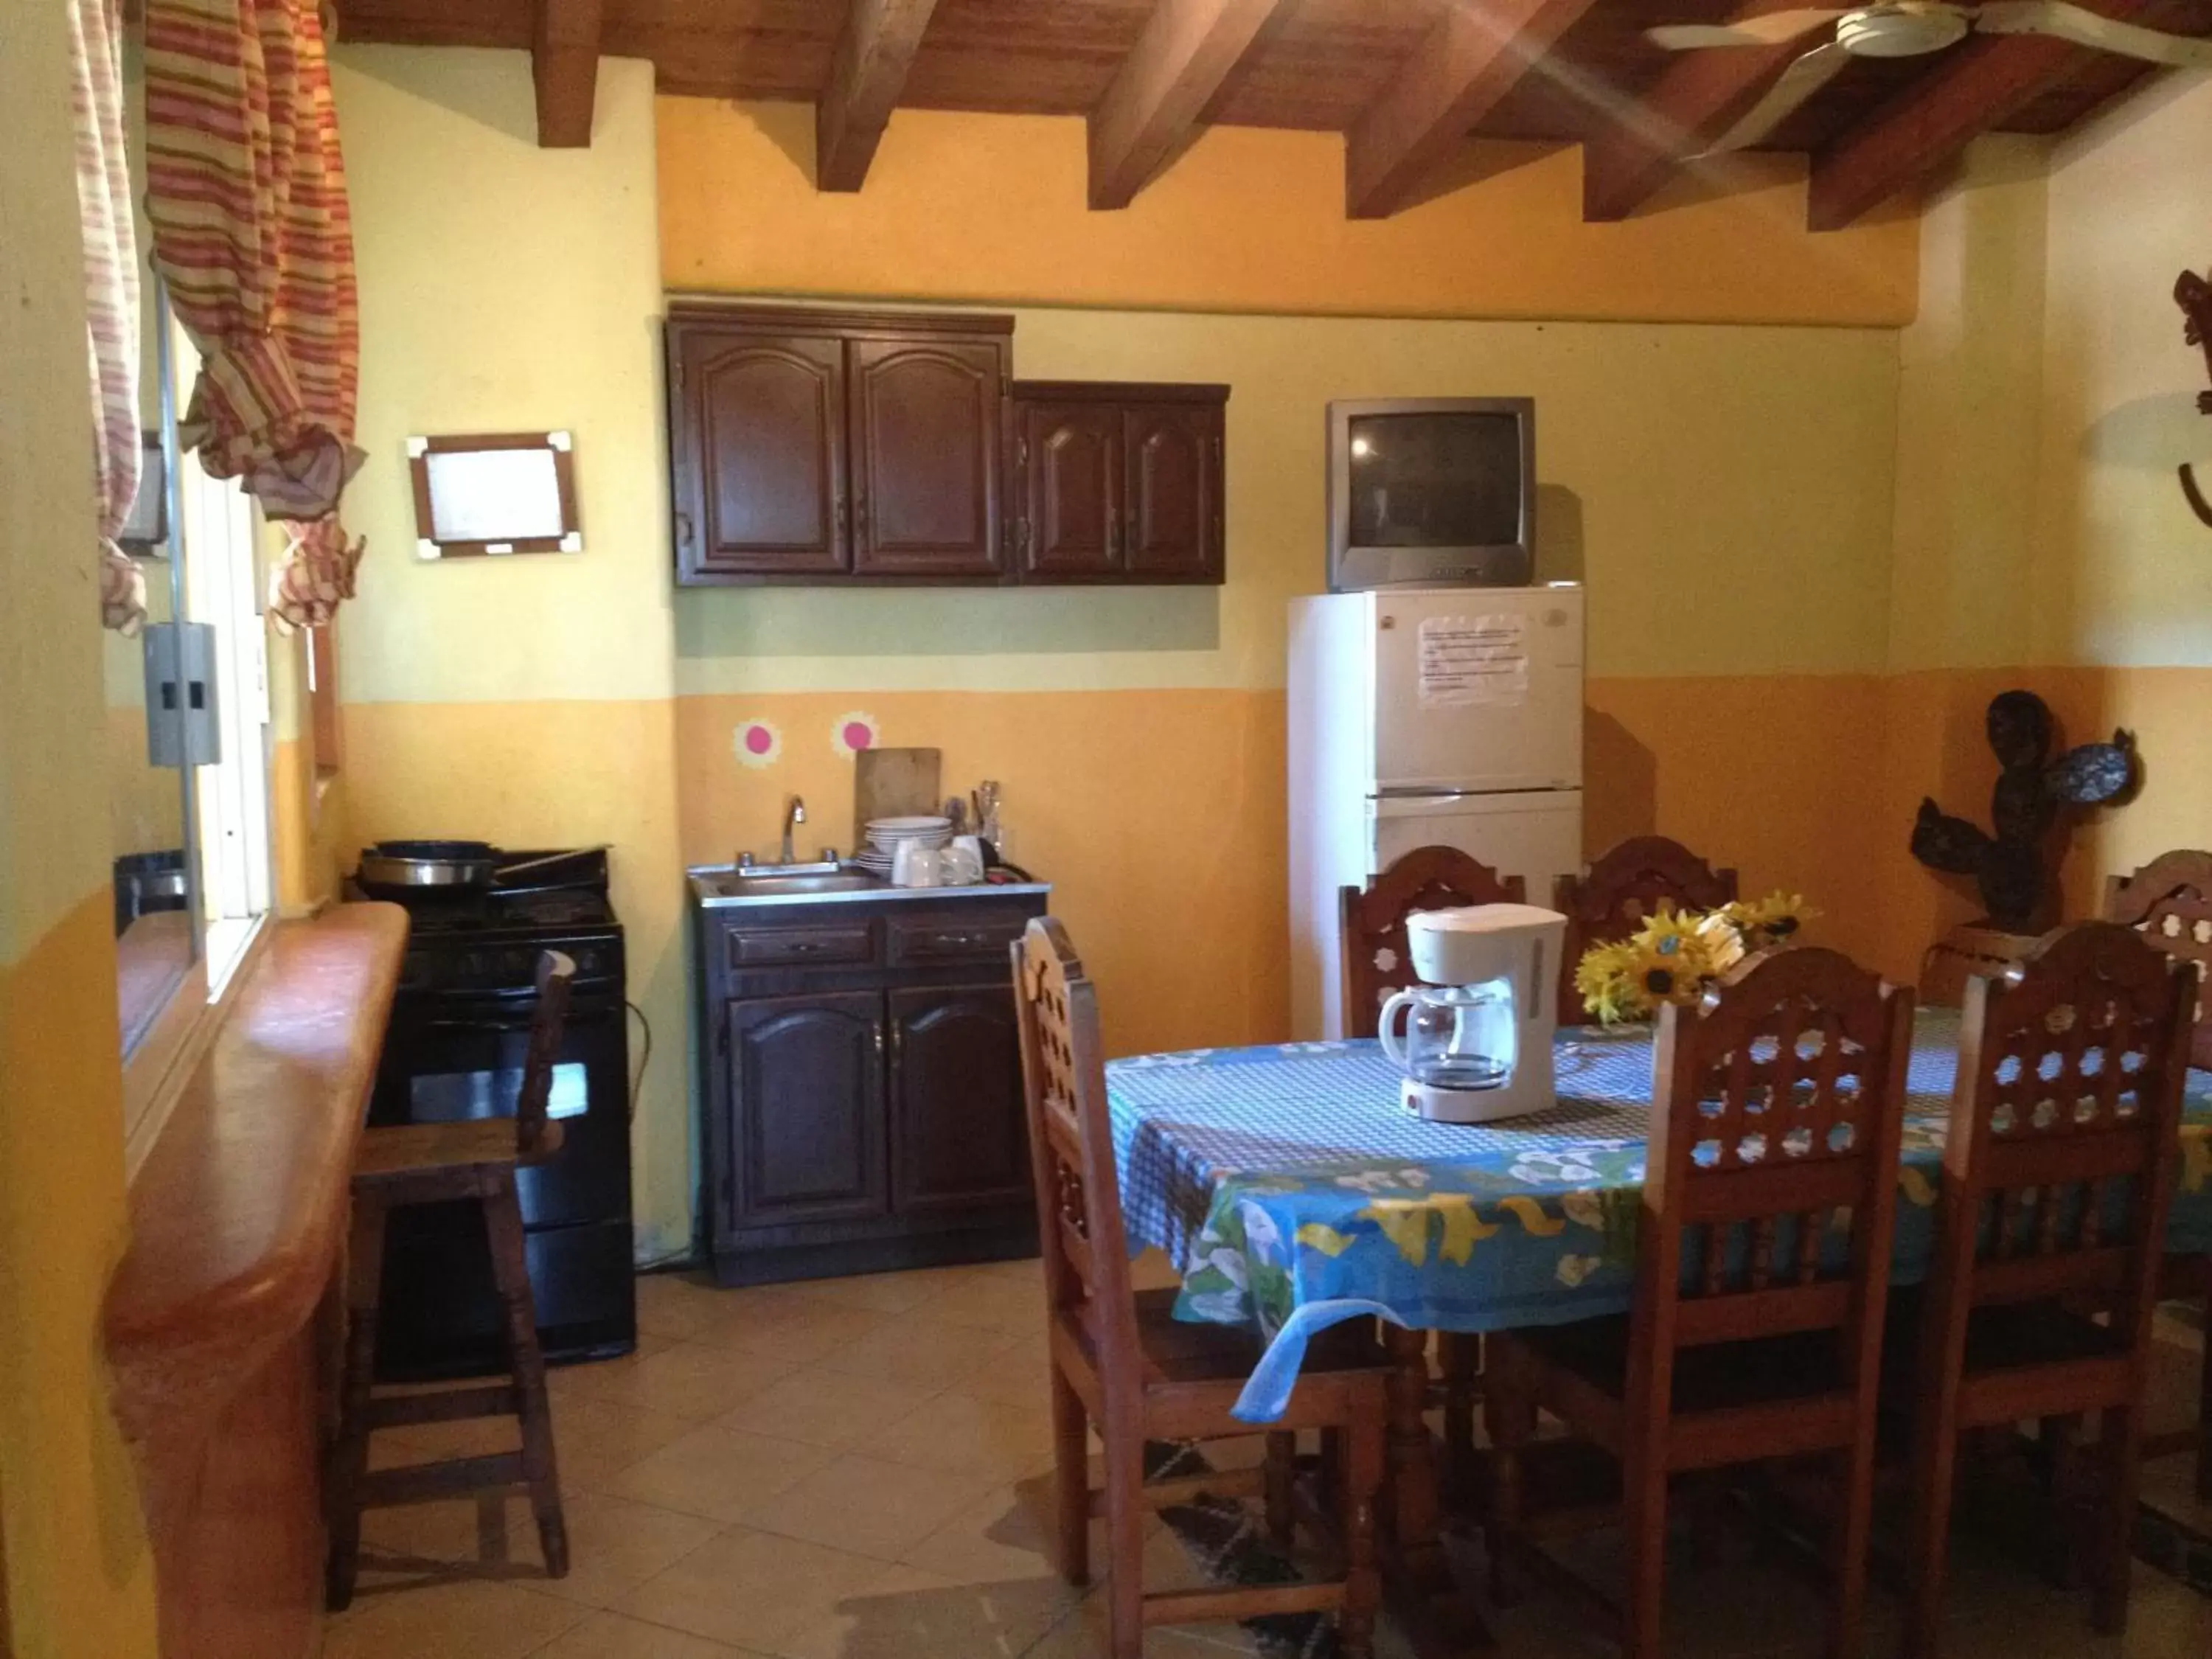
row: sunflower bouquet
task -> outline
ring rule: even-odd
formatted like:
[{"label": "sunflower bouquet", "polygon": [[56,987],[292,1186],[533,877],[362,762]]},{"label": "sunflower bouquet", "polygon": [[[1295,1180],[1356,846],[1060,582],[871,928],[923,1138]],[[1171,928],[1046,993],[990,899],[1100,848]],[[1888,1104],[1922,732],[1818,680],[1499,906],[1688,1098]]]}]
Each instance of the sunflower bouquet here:
[{"label": "sunflower bouquet", "polygon": [[1800,896],[1778,890],[1756,902],[1736,902],[1705,913],[1676,910],[1664,905],[1626,939],[1593,945],[1580,957],[1574,982],[1587,1010],[1607,1025],[1651,1018],[1664,1003],[1693,1003],[1719,977],[1747,957],[1792,941],[1806,922],[1820,915]]}]

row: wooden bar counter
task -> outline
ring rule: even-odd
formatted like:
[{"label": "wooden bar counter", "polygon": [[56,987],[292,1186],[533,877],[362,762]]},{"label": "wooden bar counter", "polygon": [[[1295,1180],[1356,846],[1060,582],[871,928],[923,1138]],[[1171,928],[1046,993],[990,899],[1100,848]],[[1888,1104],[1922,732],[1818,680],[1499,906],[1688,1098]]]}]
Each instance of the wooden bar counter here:
[{"label": "wooden bar counter", "polygon": [[137,1459],[156,1565],[163,1659],[304,1659],[319,1646],[323,1560],[319,1462],[329,1348],[325,1297],[337,1270],[346,1228],[349,1179],[390,1011],[407,934],[406,913],[393,904],[345,904],[309,921],[278,924],[159,1135],[130,1193],[131,1243],[108,1293],[105,1318],[117,1413]]}]

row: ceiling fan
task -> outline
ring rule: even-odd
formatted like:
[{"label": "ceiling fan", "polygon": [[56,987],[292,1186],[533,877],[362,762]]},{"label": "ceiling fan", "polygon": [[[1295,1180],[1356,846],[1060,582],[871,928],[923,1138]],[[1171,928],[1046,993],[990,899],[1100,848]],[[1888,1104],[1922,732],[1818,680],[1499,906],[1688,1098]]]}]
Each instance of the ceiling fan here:
[{"label": "ceiling fan", "polygon": [[1952,3],[1948,0],[1890,0],[1860,8],[1814,8],[1780,10],[1719,25],[1669,25],[1647,29],[1647,39],[1670,51],[1778,47],[1832,22],[1835,37],[1796,58],[1757,103],[1729,130],[1699,152],[1708,156],[1745,149],[1760,142],[1844,70],[1854,58],[1895,58],[1929,55],[1948,49],[1973,33],[2040,35],[2156,64],[2212,69],[2212,40],[2176,35],[2114,20],[2063,0],[1994,0],[1981,5]]}]

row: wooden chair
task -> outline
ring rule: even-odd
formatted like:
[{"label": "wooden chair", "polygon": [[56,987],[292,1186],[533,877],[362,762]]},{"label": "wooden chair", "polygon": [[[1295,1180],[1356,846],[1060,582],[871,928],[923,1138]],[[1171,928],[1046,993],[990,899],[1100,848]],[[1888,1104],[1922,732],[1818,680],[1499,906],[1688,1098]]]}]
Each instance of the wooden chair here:
[{"label": "wooden chair", "polygon": [[[546,1111],[576,965],[569,957],[549,950],[540,954],[536,977],[537,1001],[514,1116],[372,1128],[363,1134],[351,1182],[352,1218],[346,1276],[347,1331],[338,1433],[328,1485],[330,1547],[327,1602],[334,1612],[350,1605],[356,1577],[362,1511],[491,1487],[525,1486],[530,1496],[549,1577],[567,1576],[568,1553],[542,1354],[538,1338],[515,1171],[559,1150],[562,1131]],[[495,1282],[505,1310],[513,1380],[383,1396],[373,1392],[376,1338],[386,1217],[396,1207],[473,1199],[483,1211]],[[368,1472],[369,1439],[374,1430],[501,1414],[520,1419],[521,1450]]]},{"label": "wooden chair", "polygon": [[1522,1561],[1565,1577],[1535,1543],[1540,1522],[1526,1513],[1522,1466],[1540,1407],[1620,1462],[1630,1573],[1626,1606],[1607,1603],[1629,1659],[1660,1656],[1667,1500],[1670,1477],[1761,1460],[1826,1454],[1841,1493],[1830,1544],[1832,1598],[1827,1647],[1834,1659],[1856,1659],[1860,1648],[1883,1332],[1913,998],[1828,950],[1796,947],[1740,963],[1700,1007],[1663,1010],[1632,1312],[1625,1316],[1492,1336],[1487,1407],[1497,1456],[1492,1499],[1492,1561]]},{"label": "wooden chair", "polygon": [[[2104,919],[2137,929],[2149,943],[2176,959],[2200,964],[2200,971],[2212,975],[2212,852],[2174,849],[2128,875],[2107,878]],[[2198,1497],[2212,1501],[2212,1352],[2203,1363],[2197,1425],[2191,1431],[2145,1437],[2144,1455],[2150,1459],[2193,1449],[2197,1451],[2196,1488]],[[2212,1329],[2212,1256],[2168,1256],[2161,1273],[2161,1298],[2196,1301],[2204,1310],[2208,1329]],[[2212,1071],[2212,1020],[2207,1020],[2203,986],[2200,981],[2197,1020],[2190,1056],[2191,1066]]]},{"label": "wooden chair", "polygon": [[1717,870],[1678,842],[1656,835],[1629,838],[1590,863],[1581,878],[1560,877],[1554,884],[1553,908],[1568,917],[1560,978],[1559,1022],[1581,1025],[1589,1018],[1574,982],[1576,966],[1589,946],[1624,939],[1660,908],[1708,909],[1734,902],[1739,894],[1738,873],[1732,868]]},{"label": "wooden chair", "polygon": [[2046,934],[2007,980],[1982,976],[1969,986],[1942,1184],[1937,1250],[1922,1308],[1916,1352],[1892,1367],[1913,1416],[1914,1532],[1908,1559],[1907,1655],[1931,1656],[1938,1647],[1956,1451],[1961,1432],[2102,1413],[2096,1454],[2103,1486],[2090,1566],[2095,1628],[2113,1634],[2124,1626],[2144,1389],[2157,1279],[2178,1162],[2178,1129],[2197,989],[2194,972],[2161,955],[2126,927],[2094,921]]},{"label": "wooden chair", "polygon": [[[1316,1338],[1270,1444],[1304,1428],[1324,1431],[1341,1488],[1344,1575],[1336,1581],[1146,1595],[1141,1579],[1144,1509],[1189,1500],[1198,1490],[1226,1496],[1267,1491],[1272,1527],[1288,1526],[1287,1465],[1271,1457],[1270,1468],[1145,1483],[1145,1442],[1244,1437],[1256,1432],[1230,1413],[1259,1354],[1249,1332],[1175,1321],[1173,1291],[1132,1293],[1094,992],[1060,922],[1036,920],[1012,948],[1021,1052],[1045,1270],[1057,1476],[1056,1565],[1072,1584],[1089,1582],[1089,1519],[1102,1510],[1107,1523],[1110,1648],[1113,1659],[1139,1659],[1147,1626],[1337,1609],[1342,1651],[1352,1659],[1368,1659],[1380,1589],[1375,1545],[1376,1515],[1383,1469],[1388,1361],[1364,1325],[1340,1325]],[[1095,1425],[1104,1444],[1103,1504],[1090,1491],[1087,1428]]]},{"label": "wooden chair", "polygon": [[1346,1035],[1362,1037],[1373,1036],[1376,1014],[1388,996],[1416,982],[1407,956],[1407,918],[1415,912],[1488,903],[1525,902],[1525,880],[1520,876],[1505,877],[1468,854],[1447,846],[1424,846],[1406,853],[1364,887],[1340,888],[1343,988]]},{"label": "wooden chair", "polygon": [[1948,929],[1923,951],[1917,987],[1922,1006],[1955,1008],[1963,1006],[1967,988],[1977,975],[2002,977],[2023,959],[2038,941],[2035,935],[2018,934],[1990,927],[1963,925]]},{"label": "wooden chair", "polygon": [[[1504,876],[1457,848],[1426,845],[1403,854],[1365,887],[1340,888],[1343,1003],[1347,1036],[1372,1036],[1377,1010],[1391,994],[1416,982],[1408,958],[1407,918],[1415,912],[1481,904],[1525,902],[1525,878]],[[1441,1376],[1437,1393],[1445,1412],[1446,1483],[1462,1495],[1471,1482],[1474,1461],[1474,1412],[1480,1367],[1481,1338],[1468,1334],[1439,1333],[1437,1340]]]}]

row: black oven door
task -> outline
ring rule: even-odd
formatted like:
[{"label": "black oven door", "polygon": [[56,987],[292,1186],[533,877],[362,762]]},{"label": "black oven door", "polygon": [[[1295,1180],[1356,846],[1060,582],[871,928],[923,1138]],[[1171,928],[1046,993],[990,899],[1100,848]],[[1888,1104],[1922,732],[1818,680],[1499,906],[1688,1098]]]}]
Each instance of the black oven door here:
[{"label": "black oven door", "polygon": [[[395,1006],[369,1120],[373,1126],[512,1116],[527,1048],[534,994],[442,993],[428,996],[402,996]],[[625,1013],[620,1000],[580,994],[572,1003],[553,1079],[548,1114],[562,1130],[562,1146],[549,1159],[520,1171],[519,1185],[525,1224],[535,1227],[627,1218],[629,1200],[629,1115]]]}]

